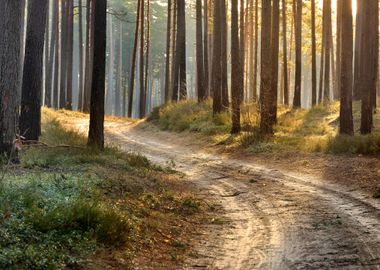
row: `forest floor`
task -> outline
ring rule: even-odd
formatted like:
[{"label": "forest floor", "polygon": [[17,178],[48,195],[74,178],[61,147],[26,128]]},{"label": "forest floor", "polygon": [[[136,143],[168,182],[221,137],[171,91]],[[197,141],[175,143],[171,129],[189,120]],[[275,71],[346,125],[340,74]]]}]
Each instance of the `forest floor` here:
[{"label": "forest floor", "polygon": [[[106,123],[106,135],[108,143],[120,147],[121,150],[141,153],[157,164],[172,164],[176,170],[184,174],[183,181],[195,188],[194,192],[200,200],[207,202],[218,214],[210,222],[200,223],[197,230],[188,237],[193,240],[194,249],[184,257],[181,267],[171,268],[162,260],[158,261],[154,259],[146,264],[143,259],[136,269],[341,269],[380,269],[380,202],[373,193],[380,187],[380,160],[377,156],[367,157],[359,155],[343,155],[339,156],[320,153],[310,153],[282,152],[278,154],[253,153],[240,149],[232,150],[224,145],[210,143],[209,139],[202,135],[187,132],[175,133],[160,130],[156,125],[143,122],[133,122],[117,119],[109,119]],[[67,120],[67,124],[83,132],[87,131],[88,119],[79,118]]]}]

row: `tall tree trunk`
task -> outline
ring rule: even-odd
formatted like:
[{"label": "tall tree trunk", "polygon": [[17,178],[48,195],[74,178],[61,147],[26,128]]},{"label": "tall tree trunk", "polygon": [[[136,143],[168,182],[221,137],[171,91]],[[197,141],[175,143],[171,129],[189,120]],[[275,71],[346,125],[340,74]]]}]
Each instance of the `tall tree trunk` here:
[{"label": "tall tree trunk", "polygon": [[140,19],[140,43],[139,70],[140,68],[139,74],[140,90],[139,111],[139,115],[140,119],[145,117],[146,103],[146,90],[144,82],[145,82],[144,73],[144,61],[145,35],[144,30],[145,32],[145,0],[142,0],[141,7],[140,5],[141,10]]},{"label": "tall tree trunk", "polygon": [[198,102],[201,102],[205,100],[207,96],[206,95],[206,90],[204,85],[205,81],[204,74],[204,68],[203,49],[204,51],[203,42],[202,17],[202,0],[196,0],[196,53],[197,75],[197,92]]},{"label": "tall tree trunk", "polygon": [[21,74],[20,75],[21,68],[20,67],[21,61],[20,57],[21,45],[21,29],[22,9],[21,0],[0,0],[0,57],[1,60],[0,65],[0,147],[0,154],[6,154],[11,155],[14,149],[13,144],[18,128],[18,123],[19,93]]},{"label": "tall tree trunk", "polygon": [[58,5],[58,1],[53,1],[52,10],[52,14],[51,33],[49,49],[49,61],[47,66],[46,67],[45,90],[45,106],[50,107],[54,106],[53,103],[53,87],[52,82],[55,81],[53,70],[54,66],[55,58],[55,52],[57,49],[57,33],[56,28],[58,16],[57,11]]},{"label": "tall tree trunk", "polygon": [[106,29],[107,22],[106,18],[107,0],[95,0],[94,2],[93,17],[97,19],[94,22],[94,31],[96,35],[94,39],[93,69],[91,95],[90,120],[88,143],[89,147],[94,147],[100,150],[104,150],[104,112],[105,90],[106,43]]},{"label": "tall tree trunk", "polygon": [[240,63],[239,29],[238,23],[239,19],[238,8],[238,0],[232,0],[231,7],[231,64],[232,68],[231,73],[231,83],[232,105],[232,125],[231,134],[235,134],[239,133],[241,129],[240,118],[240,105],[241,103],[240,98],[241,88],[240,71],[241,67]]},{"label": "tall tree trunk", "polygon": [[240,101],[243,102],[244,100],[244,96],[245,82],[244,77],[245,79],[245,48],[245,9],[244,0],[240,0],[240,55],[241,75],[240,73],[241,78],[240,79],[242,84],[241,93],[241,97]]},{"label": "tall tree trunk", "polygon": [[68,110],[72,110],[72,100],[73,86],[72,88],[73,82],[73,38],[74,16],[74,5],[73,0],[67,0],[67,6],[68,4],[67,11],[68,9],[67,20],[67,36],[66,55],[67,59],[66,70],[67,68],[66,75],[66,92],[67,94],[65,108]]},{"label": "tall tree trunk", "polygon": [[114,43],[113,26],[112,15],[108,15],[108,25],[107,23],[108,31],[109,48],[108,65],[108,69],[107,90],[106,99],[107,109],[107,113],[111,115],[113,114],[113,106],[114,84]]},{"label": "tall tree trunk", "polygon": [[54,27],[55,37],[55,43],[54,48],[55,46],[54,55],[54,72],[53,93],[53,108],[57,109],[59,105],[58,103],[59,101],[59,71],[60,65],[59,67],[60,55],[60,41],[59,24],[60,18],[59,5],[58,1],[53,1],[54,3],[54,7],[53,7],[56,18]]},{"label": "tall tree trunk", "polygon": [[356,16],[355,37],[355,41],[354,62],[354,80],[353,99],[356,100],[360,100],[361,98],[361,87],[359,78],[360,68],[360,51],[362,31],[362,27],[363,21],[362,23],[363,13],[363,6],[362,1],[357,1],[357,12]]},{"label": "tall tree trunk", "polygon": [[272,0],[272,21],[271,28],[272,26],[271,35],[271,61],[272,67],[271,74],[272,80],[271,84],[270,109],[270,117],[271,125],[274,125],[277,121],[277,109],[278,89],[278,85],[279,53],[279,15],[280,13],[279,8],[279,4],[280,0]]},{"label": "tall tree trunk", "polygon": [[123,37],[122,38],[123,28],[123,22],[119,20],[119,35],[118,56],[116,65],[117,69],[116,83],[115,94],[115,101],[114,99],[115,105],[114,103],[115,111],[115,115],[117,116],[121,116],[121,95],[122,89],[121,91],[122,85],[122,67],[123,59],[122,61],[123,45],[123,41],[122,43]]},{"label": "tall tree trunk", "polygon": [[60,31],[61,35],[60,44],[60,82],[59,105],[59,109],[65,108],[66,101],[67,81],[67,30],[68,4],[68,0],[61,0],[61,26]]},{"label": "tall tree trunk", "polygon": [[212,74],[213,108],[213,113],[216,114],[220,113],[222,110],[222,97],[221,88],[222,84],[221,69],[221,56],[222,52],[221,43],[222,38],[221,29],[221,1],[215,1],[214,4],[214,20],[213,27],[214,25],[213,34],[213,53],[212,70]]},{"label": "tall tree trunk", "polygon": [[[146,37],[146,48],[145,67],[145,83],[144,81],[146,97],[149,97],[149,99],[145,98],[145,107],[148,100],[148,102],[149,106],[148,107],[148,111],[151,103],[151,93],[150,95],[151,86],[149,83],[148,78],[150,73],[150,38],[151,34],[150,29],[150,19],[151,15],[150,10],[150,0],[147,0],[147,11],[146,18],[147,22]],[[146,110],[144,116],[144,118],[146,114]]]},{"label": "tall tree trunk", "polygon": [[361,106],[361,134],[368,134],[372,132],[373,124],[373,107],[374,101],[372,100],[376,92],[378,64],[378,50],[379,42],[378,29],[379,25],[378,16],[378,1],[375,0],[362,1],[363,8],[362,17],[362,27],[363,31],[361,36],[360,55],[359,81],[362,87],[361,92],[362,105]]},{"label": "tall tree trunk", "polygon": [[352,6],[352,1],[346,0],[338,0],[338,4],[341,8],[340,16],[343,16],[339,19],[341,22],[341,39],[342,49],[338,51],[341,53],[341,57],[340,82],[340,99],[341,103],[340,110],[340,134],[354,135],[353,118],[352,109],[353,65],[353,29]]},{"label": "tall tree trunk", "polygon": [[208,1],[210,0],[204,0],[204,12],[203,16],[204,16],[203,41],[204,49],[203,47],[204,55],[204,89],[206,97],[208,96],[209,90],[209,32],[209,27],[208,6]]},{"label": "tall tree trunk", "polygon": [[253,83],[254,101],[258,100],[257,99],[257,86],[258,68],[258,56],[259,42],[258,44],[259,38],[259,23],[258,25],[259,19],[259,0],[255,0],[255,34],[254,41],[255,45],[254,54],[254,58]]},{"label": "tall tree trunk", "polygon": [[51,71],[49,70],[50,66],[50,57],[49,59],[50,53],[49,47],[50,35],[50,22],[49,24],[50,16],[50,11],[49,13],[50,5],[50,1],[47,1],[46,14],[45,30],[44,51],[44,90],[41,94],[41,100],[43,100],[42,105],[46,105],[46,98],[45,100],[46,95],[46,91],[50,91],[51,90],[48,83],[50,81],[51,83],[50,75],[51,77]]},{"label": "tall tree trunk", "polygon": [[83,101],[84,105],[83,112],[90,112],[90,107],[92,83],[93,56],[94,56],[93,50],[94,44],[93,46],[94,40],[94,19],[95,21],[94,12],[94,1],[87,0],[87,10],[86,19],[87,23],[86,36],[86,67],[85,80],[84,99]]},{"label": "tall tree trunk", "polygon": [[341,39],[342,39],[341,35],[342,31],[342,5],[343,5],[342,1],[338,0],[337,2],[336,19],[336,76],[335,74],[336,80],[334,94],[334,99],[339,99],[340,97],[341,83],[341,61],[343,61],[341,58],[341,52],[342,44]]},{"label": "tall tree trunk", "polygon": [[253,81],[254,73],[254,34],[255,36],[254,29],[254,0],[249,0],[249,30],[250,34],[249,43],[249,73],[248,71],[249,77],[249,92],[250,100],[256,100],[256,94],[254,90],[254,79]]},{"label": "tall tree trunk", "polygon": [[171,57],[171,34],[172,28],[171,30],[172,22],[172,0],[168,0],[168,9],[167,11],[168,15],[167,19],[166,46],[166,55],[165,76],[165,92],[164,90],[165,96],[165,103],[169,101],[170,100],[169,93],[171,77],[171,72],[170,74],[171,68],[170,69]]},{"label": "tall tree trunk", "polygon": [[317,101],[317,73],[316,54],[316,14],[315,16],[316,9],[315,4],[315,0],[311,0],[311,14],[312,34],[312,84],[312,106],[315,106]]},{"label": "tall tree trunk", "polygon": [[227,56],[227,17],[226,0],[220,0],[221,2],[221,70],[222,86],[221,90],[222,94],[222,106],[223,110],[227,110],[229,107],[228,83]]},{"label": "tall tree trunk", "polygon": [[26,140],[31,140],[38,141],[41,129],[41,95],[43,87],[43,58],[44,42],[46,26],[47,5],[47,1],[29,0],[28,7],[28,16],[27,31],[25,47],[25,53],[22,86],[21,105],[20,126],[20,134],[25,137]]},{"label": "tall tree trunk", "polygon": [[128,117],[132,118],[133,104],[134,91],[135,81],[136,64],[137,54],[138,37],[139,29],[139,21],[141,16],[140,15],[142,0],[138,0],[137,6],[136,17],[135,31],[134,38],[134,45],[132,55],[131,74],[129,84],[128,106]]},{"label": "tall tree trunk", "polygon": [[271,1],[266,0],[262,0],[262,4],[261,43],[261,75],[260,98],[261,115],[260,124],[260,129],[263,134],[273,134],[273,128],[271,118],[271,100],[272,96],[271,91],[271,48]]},{"label": "tall tree trunk", "polygon": [[302,69],[302,0],[294,0],[296,4],[296,12],[295,29],[296,51],[296,55],[295,78],[294,97],[293,104],[293,108],[297,108],[301,107],[301,91]]},{"label": "tall tree trunk", "polygon": [[325,45],[324,50],[324,58],[325,56],[324,62],[325,66],[324,71],[324,100],[329,102],[330,98],[330,75],[331,53],[331,40],[332,42],[331,33],[331,0],[324,0],[323,9],[324,14],[323,33],[325,37],[324,40]]},{"label": "tall tree trunk", "polygon": [[79,47],[78,45],[79,57],[79,66],[78,87],[78,110],[81,111],[83,110],[83,106],[84,76],[84,63],[83,42],[83,17],[82,0],[78,0],[78,41]]}]

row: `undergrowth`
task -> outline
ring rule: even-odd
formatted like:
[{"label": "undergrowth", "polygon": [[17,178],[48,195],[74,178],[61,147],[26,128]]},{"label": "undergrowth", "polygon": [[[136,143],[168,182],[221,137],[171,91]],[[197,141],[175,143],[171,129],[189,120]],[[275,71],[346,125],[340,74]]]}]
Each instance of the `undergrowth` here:
[{"label": "undergrowth", "polygon": [[177,216],[194,214],[200,210],[198,201],[191,196],[174,191],[168,196],[173,184],[168,185],[166,181],[174,181],[177,177],[172,169],[154,165],[144,156],[132,153],[124,153],[115,148],[107,147],[103,153],[85,147],[86,140],[81,134],[64,129],[58,120],[54,118],[54,112],[45,110],[43,119],[41,145],[22,149],[20,155],[21,165],[16,168],[3,167],[0,177],[0,269],[61,269],[69,267],[84,267],[98,250],[121,248],[129,250],[126,254],[132,254],[137,248],[139,242],[148,242],[155,237],[150,226],[154,226],[154,230],[161,228],[160,220],[152,221],[154,215],[172,215]]},{"label": "undergrowth", "polygon": [[[212,102],[209,100],[201,104],[194,101],[187,101],[165,105],[155,109],[148,120],[157,123],[161,129],[179,132],[186,130],[197,132],[210,136],[215,143],[225,145],[229,147],[243,147],[252,153],[273,152],[320,152],[336,154],[350,153],[355,154],[380,154],[380,131],[376,128],[373,134],[365,136],[359,135],[360,117],[360,103],[354,103],[354,120],[356,135],[351,137],[339,135],[339,102],[335,102],[325,105],[319,105],[309,110],[303,109],[293,110],[283,106],[278,107],[278,118],[274,136],[265,136],[261,134],[258,127],[260,122],[259,111],[255,103],[243,106],[241,117],[242,131],[240,135],[231,136],[229,133],[231,126],[229,111],[224,112],[219,115],[213,116],[212,111]],[[374,114],[375,128],[380,126],[380,119],[379,114]]]}]

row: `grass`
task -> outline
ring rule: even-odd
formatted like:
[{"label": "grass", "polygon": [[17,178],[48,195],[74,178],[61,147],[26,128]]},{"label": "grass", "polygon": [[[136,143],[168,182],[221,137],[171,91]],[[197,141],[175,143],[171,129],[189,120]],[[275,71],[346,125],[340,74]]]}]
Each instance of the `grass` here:
[{"label": "grass", "polygon": [[[203,104],[199,104],[193,101],[187,101],[166,105],[156,109],[148,119],[158,124],[161,129],[179,132],[186,130],[201,133],[210,137],[216,143],[225,145],[229,147],[243,147],[252,153],[273,152],[320,152],[338,154],[346,153],[370,155],[369,154],[380,154],[380,131],[378,127],[373,134],[365,136],[357,135],[360,124],[360,103],[354,103],[354,120],[356,135],[351,137],[339,135],[339,103],[335,102],[325,105],[320,105],[308,110],[304,109],[293,110],[283,106],[278,108],[278,121],[275,127],[275,135],[268,137],[261,134],[258,127],[260,119],[257,107],[253,104],[247,105],[242,108],[242,134],[233,137],[229,133],[231,125],[229,112],[225,112],[216,116],[212,116],[212,104],[210,100]],[[375,128],[380,126],[380,114],[374,114]]]},{"label": "grass", "polygon": [[41,140],[45,145],[23,148],[20,154],[21,165],[15,167],[3,165],[0,175],[0,269],[61,269],[69,267],[83,267],[89,263],[100,250],[124,250],[122,254],[131,254],[125,259],[128,263],[142,244],[157,238],[156,229],[169,230],[166,223],[170,220],[180,222],[182,216],[192,215],[201,211],[198,200],[177,188],[179,178],[174,171],[154,165],[142,155],[131,153],[124,153],[115,148],[109,147],[103,152],[96,152],[85,147],[86,139],[79,133],[64,129],[57,119],[65,114],[69,117],[83,117],[75,113],[55,112],[45,109],[43,116],[42,135]]}]

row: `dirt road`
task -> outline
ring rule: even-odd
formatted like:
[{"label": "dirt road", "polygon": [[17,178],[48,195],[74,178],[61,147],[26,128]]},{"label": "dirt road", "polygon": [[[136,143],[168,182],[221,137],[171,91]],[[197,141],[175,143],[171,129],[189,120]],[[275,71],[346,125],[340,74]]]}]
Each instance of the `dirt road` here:
[{"label": "dirt road", "polygon": [[199,195],[217,202],[224,209],[224,217],[207,228],[207,239],[202,235],[194,236],[197,242],[197,255],[187,260],[185,269],[380,269],[380,202],[367,195],[313,176],[281,171],[268,167],[255,165],[245,159],[232,158],[222,154],[200,142],[195,137],[158,131],[152,127],[141,128],[133,124],[126,126],[121,123],[107,123],[107,138],[109,142],[116,144],[126,151],[140,152],[155,162],[162,164],[175,161],[176,169],[188,175],[188,180],[196,183],[199,189]]}]

